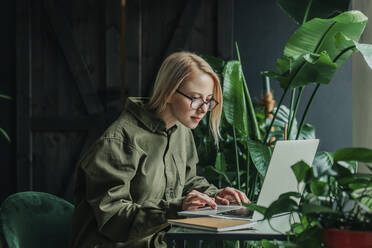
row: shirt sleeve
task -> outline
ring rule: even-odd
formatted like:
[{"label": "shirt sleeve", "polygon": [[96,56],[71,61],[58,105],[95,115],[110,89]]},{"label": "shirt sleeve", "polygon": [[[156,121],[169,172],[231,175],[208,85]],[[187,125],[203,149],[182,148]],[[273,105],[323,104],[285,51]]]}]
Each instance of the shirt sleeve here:
[{"label": "shirt sleeve", "polygon": [[182,199],[172,199],[171,201],[159,200],[148,201],[142,204],[133,203],[130,191],[130,183],[134,176],[139,165],[144,159],[146,155],[142,154],[132,147],[119,139],[104,138],[97,142],[88,154],[81,162],[81,169],[84,174],[85,180],[85,199],[92,208],[97,224],[98,231],[111,240],[119,242],[125,242],[134,239],[138,239],[162,230],[168,226],[167,218],[175,216],[178,209],[182,202]]}]

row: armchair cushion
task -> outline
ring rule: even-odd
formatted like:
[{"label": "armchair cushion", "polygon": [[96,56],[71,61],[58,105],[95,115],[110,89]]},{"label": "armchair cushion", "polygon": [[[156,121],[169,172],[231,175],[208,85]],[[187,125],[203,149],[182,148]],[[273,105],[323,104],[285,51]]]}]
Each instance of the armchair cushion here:
[{"label": "armchair cushion", "polygon": [[9,248],[37,248],[45,247],[64,248],[68,247],[71,234],[71,220],[74,207],[71,203],[51,194],[40,192],[32,192],[30,191],[17,193],[10,196],[2,203],[0,211],[0,223],[3,235]]}]

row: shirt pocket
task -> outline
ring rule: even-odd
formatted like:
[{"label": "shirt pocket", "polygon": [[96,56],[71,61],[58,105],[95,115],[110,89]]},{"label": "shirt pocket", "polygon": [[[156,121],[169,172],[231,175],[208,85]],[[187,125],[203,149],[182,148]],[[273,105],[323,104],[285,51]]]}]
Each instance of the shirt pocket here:
[{"label": "shirt pocket", "polygon": [[185,183],[186,165],[185,161],[180,157],[176,155],[172,155],[173,161],[176,169],[177,179],[175,183],[176,183],[176,187],[177,191],[175,192],[180,193],[176,195],[182,194],[183,188]]}]

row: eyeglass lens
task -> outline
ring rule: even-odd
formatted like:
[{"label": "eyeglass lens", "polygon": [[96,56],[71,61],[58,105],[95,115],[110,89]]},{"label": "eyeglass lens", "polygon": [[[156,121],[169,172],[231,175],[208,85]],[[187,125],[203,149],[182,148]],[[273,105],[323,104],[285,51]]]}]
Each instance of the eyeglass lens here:
[{"label": "eyeglass lens", "polygon": [[197,98],[192,100],[191,107],[194,109],[199,109],[204,104],[206,104],[207,108],[208,111],[214,110],[213,109],[216,105],[215,99],[214,101],[213,99],[207,102],[204,102],[201,98]]}]

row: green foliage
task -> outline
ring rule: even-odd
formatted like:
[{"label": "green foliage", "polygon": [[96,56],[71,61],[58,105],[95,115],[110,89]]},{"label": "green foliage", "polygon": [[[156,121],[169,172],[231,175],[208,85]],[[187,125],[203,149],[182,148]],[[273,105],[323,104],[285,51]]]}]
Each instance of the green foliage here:
[{"label": "green foliage", "polygon": [[369,149],[363,148],[345,148],[337,151],[334,155],[334,160],[337,161],[354,161],[367,162],[372,161],[372,154],[371,154]]},{"label": "green foliage", "polygon": [[[291,36],[284,49],[283,56],[277,60],[277,68],[280,73],[268,73],[268,75],[279,80],[282,88],[294,88],[307,85],[313,83],[328,84],[332,79],[337,69],[341,67],[350,56],[355,49],[355,45],[350,45],[350,40],[357,42],[362,34],[368,19],[364,14],[358,11],[348,11],[330,19],[323,19],[317,18],[305,23]],[[344,40],[336,39],[340,32],[345,38]],[[365,53],[369,53],[362,50]]]},{"label": "green foliage", "polygon": [[[293,192],[284,193],[267,208],[251,204],[247,205],[251,209],[259,209],[264,215],[264,219],[271,219],[275,214],[286,213],[295,213],[299,215],[301,221],[291,224],[291,231],[289,234],[295,235],[294,242],[300,247],[321,247],[322,242],[321,233],[323,228],[338,228],[350,230],[368,231],[372,231],[372,174],[359,174],[355,173],[354,168],[347,164],[339,165],[339,159],[349,160],[353,159],[357,162],[361,162],[372,163],[372,149],[350,148],[344,148],[335,152],[334,156],[328,153],[322,153],[318,155],[318,160],[326,161],[327,166],[320,168],[316,166],[312,168],[304,162],[299,162],[291,167],[297,179],[298,183],[305,183],[305,190],[303,195]],[[329,162],[334,163],[329,166]],[[296,202],[296,198],[301,200]]]},{"label": "green foliage", "polygon": [[239,61],[228,61],[225,66],[223,72],[223,92],[224,104],[223,109],[225,117],[228,123],[232,125],[238,129],[242,132],[247,136],[249,135],[248,124],[248,111],[246,107],[247,103],[244,94],[244,85],[243,74],[241,65]]},{"label": "green foliage", "polygon": [[[304,20],[309,19],[313,19],[314,17],[327,18],[331,17],[338,13],[342,12],[347,11],[351,0],[290,0],[277,0],[277,2],[282,9],[299,24],[303,23]],[[307,7],[309,9],[307,12]]]},{"label": "green foliage", "polygon": [[[207,177],[215,181],[219,187],[231,186],[244,190],[250,199],[254,202],[259,192],[271,155],[271,148],[268,142],[273,136],[278,140],[285,139],[284,131],[288,128],[288,139],[315,139],[315,127],[305,123],[309,110],[321,84],[329,84],[337,70],[343,65],[353,52],[357,51],[361,52],[368,65],[372,68],[372,45],[358,43],[367,22],[367,17],[359,11],[347,11],[350,0],[277,0],[278,4],[301,25],[292,35],[285,46],[282,57],[277,60],[277,72],[264,72],[262,75],[277,79],[284,90],[277,107],[273,109],[274,118],[266,118],[263,107],[252,102],[242,69],[239,51],[237,47],[238,60],[226,61],[209,56],[203,56],[221,77],[224,94],[224,106],[221,125],[222,137],[218,153],[214,148],[211,138],[204,135],[208,132],[207,122],[202,122],[199,128],[194,131],[200,158],[200,164],[204,166]],[[295,243],[270,241],[255,242],[251,247],[322,247],[321,228],[330,227],[340,227],[352,229],[372,228],[371,198],[372,190],[371,176],[355,174],[357,161],[366,162],[371,160],[371,151],[360,148],[348,148],[332,154],[327,152],[318,152],[311,167],[303,162],[296,163],[292,168],[298,181],[305,186],[305,193],[290,192],[283,194],[268,208],[251,204],[245,206],[261,213],[267,219],[277,214],[288,212],[300,214],[300,222],[293,223],[291,233],[295,235]],[[316,84],[298,126],[296,117],[302,94],[307,85]],[[291,91],[291,105],[287,109],[282,103],[288,91]]]},{"label": "green foliage", "polygon": [[[251,200],[256,200],[271,157],[272,148],[256,138],[265,135],[267,127],[270,122],[266,119],[263,107],[258,104],[254,105],[251,101],[245,81],[240,61],[235,60],[224,62],[211,56],[202,56],[209,62],[211,66],[217,66],[214,70],[222,75],[222,84],[224,100],[223,110],[221,124],[221,137],[219,152],[214,147],[212,137],[205,134],[209,133],[208,129],[208,120],[203,120],[194,131],[194,135],[199,155],[199,163],[204,169],[203,174],[211,181],[220,187],[232,186],[244,191],[249,196]],[[284,130],[289,117],[289,110],[285,106],[281,106],[279,115],[274,124],[275,131],[270,133],[270,137],[275,136],[277,140],[284,139]],[[308,129],[303,131],[303,135],[307,137],[315,137],[315,131],[309,124]],[[295,119],[292,137],[297,133],[297,123]]]}]

